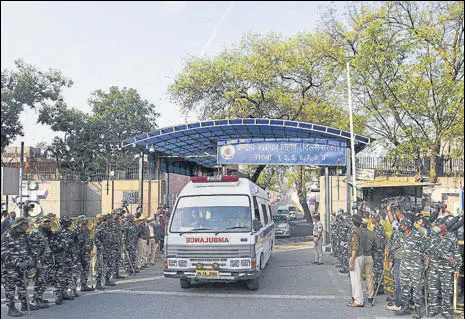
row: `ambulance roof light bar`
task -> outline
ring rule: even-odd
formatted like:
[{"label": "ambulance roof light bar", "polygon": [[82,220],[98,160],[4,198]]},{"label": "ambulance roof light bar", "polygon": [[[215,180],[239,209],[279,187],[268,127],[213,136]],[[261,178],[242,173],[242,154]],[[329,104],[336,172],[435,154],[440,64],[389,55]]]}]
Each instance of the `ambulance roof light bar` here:
[{"label": "ambulance roof light bar", "polygon": [[198,183],[217,182],[236,182],[240,179],[239,178],[238,176],[228,175],[224,175],[226,176],[214,176],[206,177],[208,176],[194,177],[192,178],[192,182],[194,183]]}]

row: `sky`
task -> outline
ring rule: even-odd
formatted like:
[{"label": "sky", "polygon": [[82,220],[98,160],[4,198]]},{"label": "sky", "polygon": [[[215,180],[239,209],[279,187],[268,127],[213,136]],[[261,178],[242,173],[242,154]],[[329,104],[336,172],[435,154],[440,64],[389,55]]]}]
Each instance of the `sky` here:
[{"label": "sky", "polygon": [[[238,44],[244,36],[251,32],[263,34],[273,32],[286,36],[292,36],[300,32],[313,32],[320,22],[324,8],[333,2],[327,1],[304,2],[300,1],[240,1],[192,2],[188,1],[132,2],[25,2],[1,1],[1,69],[14,70],[14,60],[21,59],[44,71],[51,68],[61,71],[64,76],[73,80],[74,85],[63,92],[64,98],[69,106],[87,112],[91,112],[87,101],[91,93],[99,89],[107,91],[110,86],[135,88],[142,97],[154,104],[161,115],[157,122],[160,128],[197,120],[197,114],[182,115],[178,106],[170,102],[166,91],[189,57],[213,56]],[[18,146],[22,140],[29,147],[41,142],[51,143],[53,137],[60,134],[52,131],[48,126],[37,124],[37,112],[26,108],[20,116],[25,135],[17,138],[10,146]],[[334,2],[339,13],[343,11],[347,1]]]}]

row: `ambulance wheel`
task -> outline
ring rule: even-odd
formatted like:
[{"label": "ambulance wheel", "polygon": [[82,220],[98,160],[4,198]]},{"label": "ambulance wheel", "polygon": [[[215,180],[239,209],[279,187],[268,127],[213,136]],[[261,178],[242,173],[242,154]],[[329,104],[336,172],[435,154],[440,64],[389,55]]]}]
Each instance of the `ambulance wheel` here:
[{"label": "ambulance wheel", "polygon": [[257,278],[247,280],[247,288],[250,290],[258,290],[259,288],[259,277],[255,277]]},{"label": "ambulance wheel", "polygon": [[190,288],[191,284],[189,280],[185,278],[181,278],[180,280],[180,284],[181,288],[185,289]]}]

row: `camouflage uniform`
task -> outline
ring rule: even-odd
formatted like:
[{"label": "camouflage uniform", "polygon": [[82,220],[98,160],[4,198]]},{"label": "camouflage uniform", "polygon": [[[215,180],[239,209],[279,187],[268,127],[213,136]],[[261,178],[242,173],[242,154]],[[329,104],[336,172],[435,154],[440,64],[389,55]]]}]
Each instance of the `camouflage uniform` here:
[{"label": "camouflage uniform", "polygon": [[[1,238],[1,251],[2,273],[2,278],[4,282],[5,295],[7,302],[9,308],[14,307],[15,290],[18,289],[18,297],[23,305],[27,305],[26,284],[24,277],[29,268],[33,268],[33,260],[30,256],[30,249],[28,235],[26,232],[20,232],[15,226],[4,233]],[[16,219],[15,224],[20,220],[24,217],[20,217]]]},{"label": "camouflage uniform", "polygon": [[81,285],[86,285],[87,283],[90,267],[90,261],[91,257],[90,256],[91,244],[89,230],[85,227],[77,227],[73,230],[76,246],[76,258],[75,262],[79,268]]},{"label": "camouflage uniform", "polygon": [[136,250],[138,238],[138,232],[137,225],[135,225],[133,219],[129,218],[124,225],[123,240],[123,244],[127,254],[130,260],[127,260],[126,265],[125,264],[127,273],[132,274],[135,270],[137,273],[136,266]]},{"label": "camouflage uniform", "polygon": [[53,283],[53,273],[54,261],[52,252],[49,245],[49,241],[53,235],[52,231],[45,228],[39,227],[33,230],[29,234],[29,238],[32,258],[33,258],[36,265],[40,264],[42,268],[36,270],[34,280],[34,299],[37,304],[42,303],[44,293],[48,284]]},{"label": "camouflage uniform", "polygon": [[422,289],[424,285],[424,266],[423,255],[426,249],[426,239],[420,232],[415,229],[412,229],[411,233],[405,237],[403,244],[403,256],[400,265],[400,281],[402,293],[402,307],[404,308],[409,306],[411,298],[415,306],[416,315],[418,316],[423,297],[422,293]]},{"label": "camouflage uniform", "polygon": [[[428,251],[430,255],[427,277],[428,287],[428,302],[430,314],[437,314],[440,310],[444,315],[448,315],[451,307],[451,301],[453,294],[453,273],[459,271],[462,264],[462,257],[460,254],[456,238],[454,234],[447,232],[443,235],[433,234],[429,243]],[[441,303],[439,306],[439,297],[441,294]]]},{"label": "camouflage uniform", "polygon": [[[72,274],[75,269],[75,249],[73,232],[69,228],[69,226],[65,226],[61,225],[56,232],[57,239],[61,244],[62,248],[56,256],[55,254],[56,276],[57,288],[63,294],[68,288],[75,289],[75,284],[73,280]],[[66,295],[64,299],[69,299]]]},{"label": "camouflage uniform", "polygon": [[97,226],[94,238],[94,242],[96,247],[96,255],[97,259],[96,266],[96,272],[97,286],[101,281],[104,274],[105,279],[109,279],[111,275],[111,253],[108,239],[109,237],[108,230],[109,232],[108,226],[104,223],[102,223]]},{"label": "camouflage uniform", "polygon": [[119,219],[113,219],[109,227],[109,239],[110,243],[109,244],[111,248],[111,258],[113,267],[111,271],[114,277],[115,278],[119,277],[119,266],[121,262],[122,235]]},{"label": "camouflage uniform", "polygon": [[338,256],[337,251],[337,222],[338,224],[337,217],[333,220],[331,220],[330,224],[331,238],[331,242],[332,254],[335,258],[336,257]]},{"label": "camouflage uniform", "polygon": [[395,303],[396,306],[399,307],[401,306],[401,300],[402,296],[400,280],[400,273],[399,269],[400,263],[402,259],[403,253],[403,245],[404,237],[402,233],[397,229],[393,229],[392,235],[389,239],[388,244],[388,254],[387,258],[389,262],[392,262],[392,273],[394,281]]},{"label": "camouflage uniform", "polygon": [[348,248],[349,238],[351,236],[352,232],[352,220],[349,215],[343,222],[341,226],[341,242],[340,246],[342,249],[341,256],[342,254],[342,259],[341,259],[343,267],[342,266],[341,272],[346,273],[350,272],[349,271],[349,257],[348,259],[349,252]]}]

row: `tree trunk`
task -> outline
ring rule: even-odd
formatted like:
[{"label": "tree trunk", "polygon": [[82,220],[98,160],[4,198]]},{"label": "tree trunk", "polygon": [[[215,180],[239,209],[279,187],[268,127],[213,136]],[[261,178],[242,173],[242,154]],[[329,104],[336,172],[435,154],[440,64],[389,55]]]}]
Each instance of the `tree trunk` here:
[{"label": "tree trunk", "polygon": [[435,183],[437,180],[437,173],[436,169],[437,167],[436,162],[436,158],[440,151],[440,144],[438,143],[436,143],[431,150],[430,159],[430,174],[429,179],[431,183]]},{"label": "tree trunk", "polygon": [[260,167],[259,165],[251,178],[251,181],[255,184],[258,179],[261,173],[265,167],[267,165],[260,165]]},{"label": "tree trunk", "polygon": [[311,216],[307,201],[306,200],[306,196],[303,194],[299,194],[302,192],[298,192],[299,202],[302,207],[304,211],[304,217],[309,223],[313,223],[312,216]]},{"label": "tree trunk", "polygon": [[306,199],[306,190],[304,184],[305,186],[304,173],[301,165],[297,170],[297,176],[296,185],[299,202],[302,207],[304,211],[304,217],[308,222],[313,223],[312,219],[308,205]]}]

